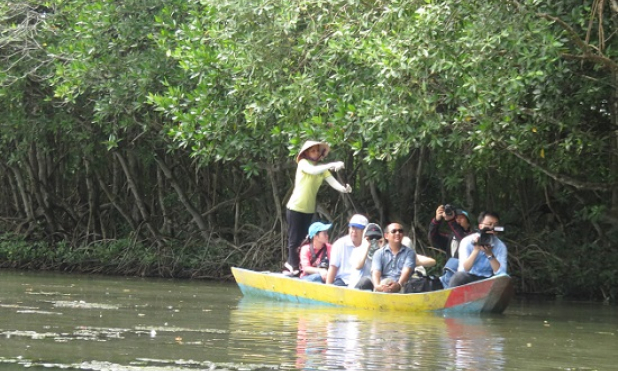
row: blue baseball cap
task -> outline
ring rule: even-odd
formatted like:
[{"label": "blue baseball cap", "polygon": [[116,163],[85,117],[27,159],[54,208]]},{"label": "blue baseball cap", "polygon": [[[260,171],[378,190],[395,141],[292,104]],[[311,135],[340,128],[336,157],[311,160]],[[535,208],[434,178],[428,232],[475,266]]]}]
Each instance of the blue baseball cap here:
[{"label": "blue baseball cap", "polygon": [[325,224],[320,222],[316,222],[312,224],[311,224],[308,230],[308,232],[309,238],[313,238],[316,234],[322,231],[325,231],[331,228],[332,224]]}]

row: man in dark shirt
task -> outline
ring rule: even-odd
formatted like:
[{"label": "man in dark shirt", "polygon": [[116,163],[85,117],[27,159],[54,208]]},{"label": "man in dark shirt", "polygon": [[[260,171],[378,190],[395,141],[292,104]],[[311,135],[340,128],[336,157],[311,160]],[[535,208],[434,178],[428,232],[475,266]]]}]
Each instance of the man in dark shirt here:
[{"label": "man in dark shirt", "polygon": [[[468,213],[464,210],[447,207],[452,212],[448,212],[446,205],[440,205],[436,210],[436,216],[432,220],[429,226],[428,238],[432,246],[444,251],[448,258],[444,268],[444,274],[439,278],[445,288],[449,287],[449,283],[452,276],[458,269],[459,245],[461,240],[468,235],[472,233],[470,221]],[[446,233],[440,231],[442,224],[445,221],[450,232]]]},{"label": "man in dark shirt", "polygon": [[[428,238],[433,247],[445,251],[449,258],[458,258],[458,250],[459,242],[466,236],[471,233],[469,217],[466,211],[459,209],[455,209],[453,213],[449,215],[445,214],[445,205],[441,205],[437,208],[435,218],[433,218],[429,226]],[[449,233],[444,233],[440,231],[442,224],[445,220],[450,231]]]}]

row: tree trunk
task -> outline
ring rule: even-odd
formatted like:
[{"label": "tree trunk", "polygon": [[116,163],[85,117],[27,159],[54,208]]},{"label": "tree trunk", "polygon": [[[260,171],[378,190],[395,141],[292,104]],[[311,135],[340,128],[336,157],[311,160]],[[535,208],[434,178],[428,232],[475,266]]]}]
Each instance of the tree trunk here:
[{"label": "tree trunk", "polygon": [[157,179],[157,195],[159,206],[161,210],[161,214],[163,219],[163,223],[161,227],[161,232],[167,235],[172,235],[172,224],[170,219],[169,214],[165,201],[165,196],[164,192],[166,188],[164,175],[160,167],[157,167],[156,173]]},{"label": "tree trunk", "polygon": [[[285,236],[287,229],[284,220],[282,206],[282,202],[279,195],[275,173],[273,167],[273,166],[270,162],[266,167],[267,176],[271,183],[271,187],[274,205],[276,210],[275,221],[276,224],[278,221],[281,229],[281,236]],[[282,262],[287,253],[287,250],[285,238],[281,238],[281,252]]]},{"label": "tree trunk", "polygon": [[[84,159],[85,175],[85,180],[87,192],[88,206],[88,219],[86,232],[89,237],[92,231],[93,239],[94,240],[105,238],[102,234],[100,226],[100,202],[99,204],[100,199],[98,189],[92,178],[92,173],[90,163],[87,159]],[[88,242],[92,241],[87,237]]]},{"label": "tree trunk", "polygon": [[150,219],[149,213],[146,209],[143,199],[140,194],[138,187],[133,175],[130,171],[126,161],[122,155],[118,151],[114,151],[114,156],[118,159],[119,163],[125,174],[127,180],[128,186],[135,200],[135,204],[143,222],[157,244],[161,243],[161,239],[158,232],[152,225]]},{"label": "tree trunk", "polygon": [[413,219],[411,223],[410,233],[413,234],[410,236],[415,247],[418,244],[416,232],[418,227],[420,227],[420,224],[418,218],[420,203],[420,193],[422,176],[422,172],[423,164],[425,156],[425,147],[421,147],[418,152],[417,164],[415,178],[415,186],[413,200],[412,202],[413,206]]},{"label": "tree trunk", "polygon": [[379,222],[382,226],[386,219],[385,210],[383,203],[381,201],[379,192],[375,184],[375,182],[371,181],[369,183],[370,192],[376,209],[377,209],[379,217]]},{"label": "tree trunk", "polygon": [[[7,176],[8,181],[10,190],[10,196],[12,199],[14,209],[21,219],[26,218],[26,215],[23,208],[21,206],[20,197],[20,193],[17,185],[15,177],[11,176],[11,169],[5,166],[5,172]],[[10,215],[14,215],[15,213],[10,211],[10,210],[5,203],[4,206],[5,214]]]},{"label": "tree trunk", "polygon": [[101,176],[97,172],[96,175],[99,185],[99,187],[106,195],[109,201],[120,214],[129,225],[134,232],[137,228],[137,224],[135,220],[131,218],[129,212],[122,207],[118,202],[117,198],[117,194],[112,193],[107,187]]},{"label": "tree trunk", "polygon": [[193,221],[197,226],[200,231],[202,237],[205,241],[209,241],[210,237],[207,224],[200,213],[193,205],[185,193],[183,188],[177,182],[168,166],[156,155],[155,160],[162,171],[169,181],[171,186],[176,192],[182,204],[192,217]]},{"label": "tree trunk", "polygon": [[28,222],[34,222],[35,220],[34,212],[33,207],[30,196],[27,191],[27,187],[24,179],[19,168],[12,165],[11,164],[10,168],[14,175],[18,190],[21,198],[22,208],[25,214],[26,218]]},{"label": "tree trunk", "polygon": [[[618,178],[618,84],[618,71],[613,70],[611,79],[612,83],[612,86],[616,87],[612,90],[613,94],[610,98],[610,105],[609,105],[611,114],[612,126],[614,128],[612,141],[611,144],[611,163],[612,179]],[[618,185],[614,185],[612,188],[612,202],[611,209],[614,215],[618,214]]]},{"label": "tree trunk", "polygon": [[466,207],[468,212],[474,212],[475,208],[477,204],[477,195],[476,178],[473,172],[467,172],[465,176],[465,191]]},{"label": "tree trunk", "polygon": [[37,201],[39,207],[47,223],[47,233],[52,234],[58,230],[56,220],[50,207],[49,196],[45,188],[45,186],[38,177],[39,171],[41,167],[38,160],[37,149],[35,143],[31,143],[28,152],[28,164],[26,168],[30,178],[30,193],[34,195]]}]

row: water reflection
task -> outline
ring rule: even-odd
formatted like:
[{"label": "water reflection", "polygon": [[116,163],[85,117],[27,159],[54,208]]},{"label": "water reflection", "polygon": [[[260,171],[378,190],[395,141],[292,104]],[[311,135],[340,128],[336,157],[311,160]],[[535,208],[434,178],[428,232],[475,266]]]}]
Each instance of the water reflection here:
[{"label": "water reflection", "polygon": [[259,301],[255,298],[243,298],[236,285],[197,281],[137,279],[0,271],[0,371],[46,370],[167,371],[217,370],[236,371],[281,370],[394,370],[614,370],[616,362],[615,350],[618,346],[618,307],[587,303],[514,301],[504,315],[452,317],[353,310],[340,308]]},{"label": "water reflection", "polygon": [[[353,370],[439,369],[460,370],[477,370],[482,369],[501,370],[504,366],[504,339],[491,324],[491,318],[475,316],[457,317],[444,317],[432,314],[410,314],[387,312],[363,311],[351,309],[269,302],[253,298],[241,299],[237,309],[231,313],[229,357],[251,363],[280,364],[284,369],[325,370],[342,369]],[[268,354],[270,359],[264,360],[263,354]]]},{"label": "water reflection", "polygon": [[479,317],[469,317],[464,321],[461,319],[445,318],[446,327],[447,329],[446,333],[449,340],[447,343],[451,345],[448,350],[449,358],[453,360],[457,370],[503,370],[505,363],[503,356],[504,350],[504,338],[497,336],[493,336],[489,326],[484,325]]}]

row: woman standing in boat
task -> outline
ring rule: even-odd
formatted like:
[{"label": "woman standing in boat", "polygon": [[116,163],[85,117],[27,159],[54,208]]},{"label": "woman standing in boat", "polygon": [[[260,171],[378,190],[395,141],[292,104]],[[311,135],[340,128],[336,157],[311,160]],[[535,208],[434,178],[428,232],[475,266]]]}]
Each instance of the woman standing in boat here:
[{"label": "woman standing in boat", "polygon": [[339,161],[318,165],[319,161],[326,157],[330,149],[328,143],[313,141],[307,141],[301,148],[296,159],[298,166],[296,172],[293,192],[287,204],[286,214],[288,223],[288,259],[285,264],[286,274],[293,276],[299,276],[299,257],[298,248],[306,234],[316,210],[317,193],[324,180],[334,189],[342,193],[351,193],[352,189],[349,184],[343,185],[334,179],[329,170],[338,171],[344,167],[344,163]]},{"label": "woman standing in boat", "polygon": [[300,250],[300,255],[301,279],[307,280],[312,282],[323,283],[325,282],[328,269],[331,249],[331,245],[329,242],[329,236],[328,231],[333,224],[326,224],[319,222],[314,222],[309,228],[306,244],[303,244]]}]

